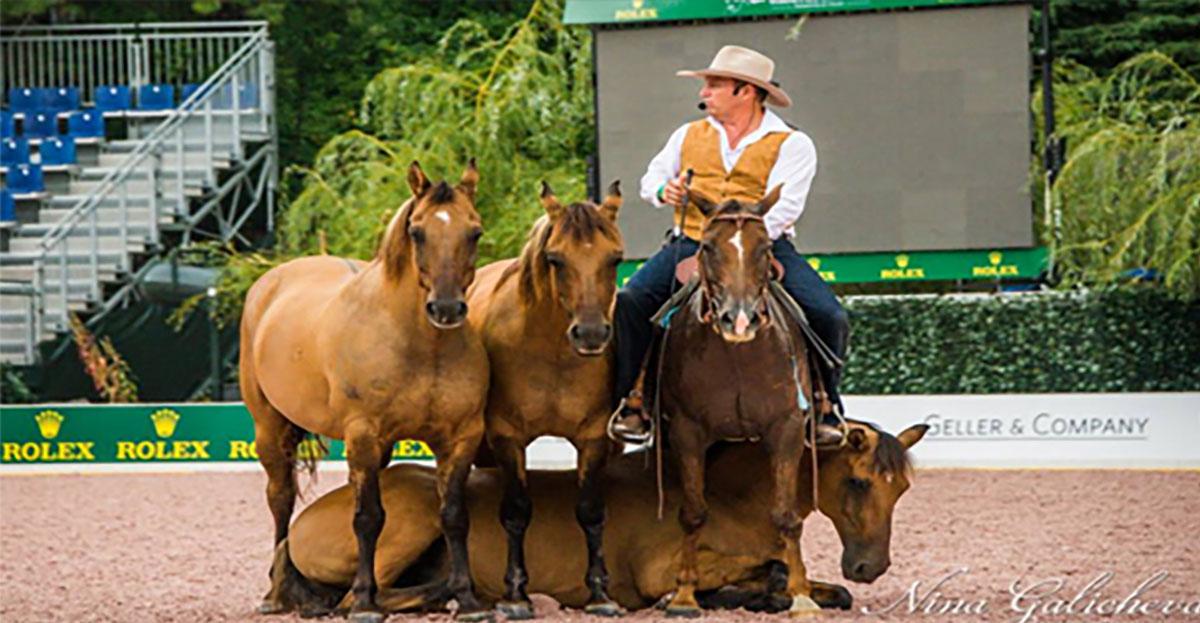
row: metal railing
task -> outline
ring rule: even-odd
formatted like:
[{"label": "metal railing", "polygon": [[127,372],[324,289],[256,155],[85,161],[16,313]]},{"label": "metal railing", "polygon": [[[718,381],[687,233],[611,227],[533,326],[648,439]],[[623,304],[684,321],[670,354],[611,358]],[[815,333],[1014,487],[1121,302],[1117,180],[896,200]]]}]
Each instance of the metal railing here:
[{"label": "metal railing", "polygon": [[20,282],[0,281],[0,295],[27,297],[27,303],[24,307],[25,324],[28,328],[23,341],[24,354],[27,361],[33,361],[35,357],[36,346],[41,333],[41,320],[38,316],[37,298],[39,285],[36,281],[32,284]]},{"label": "metal railing", "polygon": [[[186,177],[189,151],[185,147],[190,119],[203,119],[203,157],[195,166],[203,166],[205,187],[215,189],[213,144],[225,138],[216,126],[216,120],[227,120],[229,156],[234,163],[242,160],[242,142],[247,131],[260,133],[263,138],[274,137],[273,66],[273,46],[264,27],[247,40],[192,94],[141,141],[123,162],[108,173],[94,190],[72,207],[67,214],[43,236],[34,260],[34,312],[40,321],[46,311],[48,259],[57,259],[58,289],[56,293],[61,309],[59,330],[65,330],[69,321],[69,302],[79,299],[70,295],[70,269],[73,234],[86,234],[75,241],[76,246],[86,244],[89,291],[85,300],[110,308],[112,301],[101,301],[99,247],[101,232],[118,237],[119,270],[129,271],[128,247],[131,240],[158,246],[162,197],[176,196],[173,217],[189,226],[193,224],[186,212],[188,201]],[[145,239],[135,239],[130,230],[130,181],[149,180]],[[104,201],[116,201],[120,219],[116,225],[99,226],[98,212]],[[268,145],[251,159],[257,161],[266,153],[274,154],[274,145]],[[164,156],[174,153],[174,167],[165,167]],[[41,332],[37,327],[29,326],[33,339],[39,339]],[[174,184],[167,183],[165,172],[174,172]],[[255,107],[244,106],[243,98],[249,96]]]},{"label": "metal railing", "polygon": [[239,49],[266,30],[267,24],[262,21],[210,22],[51,26],[24,26],[0,28],[0,56],[3,60],[3,94],[13,87],[79,87],[83,103],[91,103],[95,87],[105,85],[128,85],[134,88],[146,84],[181,84],[202,82]]}]

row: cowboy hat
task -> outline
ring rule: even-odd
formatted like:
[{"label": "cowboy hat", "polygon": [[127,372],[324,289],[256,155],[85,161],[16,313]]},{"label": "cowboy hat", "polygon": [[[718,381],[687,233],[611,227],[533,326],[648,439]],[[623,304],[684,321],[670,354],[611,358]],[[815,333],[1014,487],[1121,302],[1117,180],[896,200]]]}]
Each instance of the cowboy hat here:
[{"label": "cowboy hat", "polygon": [[711,76],[729,78],[744,81],[767,91],[767,103],[780,108],[790,107],[791,99],[779,85],[771,80],[775,64],[770,58],[756,51],[741,46],[727,45],[720,49],[707,69],[677,71],[676,76],[703,78]]}]

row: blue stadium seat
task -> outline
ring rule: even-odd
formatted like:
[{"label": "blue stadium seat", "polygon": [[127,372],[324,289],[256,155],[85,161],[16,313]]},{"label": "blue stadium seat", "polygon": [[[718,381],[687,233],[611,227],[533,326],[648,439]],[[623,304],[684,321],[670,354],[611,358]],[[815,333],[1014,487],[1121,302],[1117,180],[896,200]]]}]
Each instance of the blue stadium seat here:
[{"label": "blue stadium seat", "polygon": [[105,126],[103,114],[96,111],[84,110],[72,113],[68,118],[68,135],[77,138],[105,137]]},{"label": "blue stadium seat", "polygon": [[[242,110],[249,109],[258,107],[258,91],[256,83],[241,83],[238,88],[239,94],[239,105]],[[232,83],[226,83],[220,90],[214,99],[214,108],[226,110],[233,108],[233,94]]]},{"label": "blue stadium seat", "polygon": [[128,86],[120,85],[104,85],[95,87],[94,95],[95,109],[101,112],[115,112],[128,110],[132,108],[132,95]]},{"label": "blue stadium seat", "polygon": [[0,166],[10,167],[29,163],[29,148],[27,140],[23,138],[7,138],[0,142]]},{"label": "blue stadium seat", "polygon": [[39,165],[22,164],[8,169],[6,176],[6,184],[11,192],[15,195],[40,192],[44,191],[44,184],[42,170]]},{"label": "blue stadium seat", "polygon": [[25,113],[37,110],[42,107],[42,95],[38,89],[28,88],[17,88],[15,87],[8,90],[8,102],[11,110],[15,113]]},{"label": "blue stadium seat", "polygon": [[43,109],[50,110],[56,112],[64,112],[80,109],[80,95],[78,87],[57,87],[42,90],[43,98]]},{"label": "blue stadium seat", "polygon": [[42,166],[51,166],[72,165],[77,163],[75,138],[69,137],[62,137],[48,138],[41,143],[39,150]]},{"label": "blue stadium seat", "polygon": [[0,111],[0,138],[9,138],[15,136],[15,122],[13,113],[6,111]]},{"label": "blue stadium seat", "polygon": [[187,83],[182,86],[180,103],[186,102],[193,94],[199,90],[202,85],[193,83]]},{"label": "blue stadium seat", "polygon": [[170,109],[175,106],[174,97],[174,86],[167,84],[157,84],[153,85],[144,85],[138,88],[138,94],[137,108],[140,110],[161,110]]},{"label": "blue stadium seat", "polygon": [[10,191],[6,188],[0,190],[0,222],[5,223],[16,222],[15,205],[15,201]]},{"label": "blue stadium seat", "polygon": [[39,111],[26,113],[23,128],[23,135],[28,138],[44,138],[58,135],[58,126],[56,112],[44,110]]}]

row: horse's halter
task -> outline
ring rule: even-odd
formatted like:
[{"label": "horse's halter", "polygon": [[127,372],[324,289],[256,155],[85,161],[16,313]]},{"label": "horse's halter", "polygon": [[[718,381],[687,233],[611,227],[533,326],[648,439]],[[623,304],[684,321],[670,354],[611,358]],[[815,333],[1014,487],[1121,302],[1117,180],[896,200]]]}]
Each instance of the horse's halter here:
[{"label": "horse's halter", "polygon": [[[712,294],[704,262],[698,262],[699,288],[705,300],[704,312],[700,319],[702,324],[709,324],[717,315],[717,300]],[[722,214],[712,217],[708,222],[723,221],[733,221],[740,233],[748,221],[753,221],[765,224],[764,217],[743,212],[735,214]],[[766,304],[766,297],[767,283],[764,282],[758,293],[762,308],[763,327],[770,325],[770,306]],[[771,279],[771,273],[775,268],[775,260],[768,249],[768,254],[771,258],[767,278]],[[705,252],[702,246],[699,255]]]}]

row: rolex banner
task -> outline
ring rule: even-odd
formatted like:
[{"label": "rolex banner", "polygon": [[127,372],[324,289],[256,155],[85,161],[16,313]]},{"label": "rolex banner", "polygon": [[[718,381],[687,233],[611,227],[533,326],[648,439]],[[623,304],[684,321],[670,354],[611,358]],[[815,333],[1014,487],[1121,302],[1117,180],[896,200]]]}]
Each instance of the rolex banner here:
[{"label": "rolex banner", "polygon": [[[1027,279],[1037,278],[1047,265],[1048,253],[1045,246],[1021,249],[1009,249],[841,254],[805,254],[806,261],[828,283],[862,283],[937,280],[972,280]],[[618,273],[619,282],[622,286],[643,262],[623,262]]]},{"label": "rolex banner", "polygon": [[[256,461],[253,420],[242,403],[159,405],[68,405],[6,406],[0,409],[0,464],[138,463],[212,461]],[[342,441],[314,438],[303,441],[297,450],[301,458],[315,455],[321,459],[345,460],[345,450]],[[432,454],[422,442],[402,441],[394,448],[393,459],[432,460]]]}]

